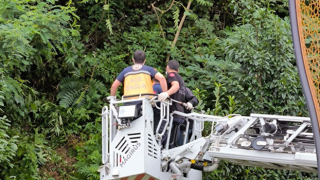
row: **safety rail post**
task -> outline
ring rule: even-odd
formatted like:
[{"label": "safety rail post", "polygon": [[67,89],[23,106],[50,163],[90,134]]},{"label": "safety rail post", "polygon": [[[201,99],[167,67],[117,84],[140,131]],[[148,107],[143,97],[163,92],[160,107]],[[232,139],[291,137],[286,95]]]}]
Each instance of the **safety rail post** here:
[{"label": "safety rail post", "polygon": [[108,131],[109,127],[108,124],[108,114],[109,116],[108,107],[106,106],[104,106],[102,110],[102,142],[102,163],[104,164],[108,163],[109,149],[109,145]]},{"label": "safety rail post", "polygon": [[[156,132],[155,133],[157,140],[159,140],[158,144],[161,145],[161,140],[166,132],[169,124],[170,124],[169,111],[170,110],[169,108],[171,104],[170,102],[161,102],[160,105],[160,119],[158,124],[156,128]],[[163,121],[166,121],[163,128],[163,130],[160,134],[159,131]],[[160,139],[157,138],[161,137],[160,138]]]}]

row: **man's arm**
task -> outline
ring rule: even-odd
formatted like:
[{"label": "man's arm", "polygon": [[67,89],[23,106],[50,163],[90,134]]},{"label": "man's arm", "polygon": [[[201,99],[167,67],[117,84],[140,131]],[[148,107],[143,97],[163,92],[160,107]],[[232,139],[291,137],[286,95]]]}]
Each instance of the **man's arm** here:
[{"label": "man's arm", "polygon": [[171,84],[172,85],[170,89],[168,91],[164,92],[163,91],[160,95],[159,93],[158,99],[161,101],[164,101],[165,100],[171,95],[177,92],[179,89],[180,88],[179,83],[178,81],[172,81]]},{"label": "man's arm", "polygon": [[194,95],[192,99],[187,102],[190,102],[193,106],[193,107],[197,106],[199,102],[197,98],[196,98]]},{"label": "man's arm", "polygon": [[111,96],[115,96],[117,91],[117,89],[121,84],[121,82],[120,81],[116,79],[113,83],[111,87],[110,97]]},{"label": "man's arm", "polygon": [[172,81],[171,84],[171,88],[167,91],[168,95],[171,95],[175,93],[179,90],[180,86],[178,81]]},{"label": "man's arm", "polygon": [[155,75],[155,80],[156,78],[159,82],[162,90],[162,92],[166,92],[167,90],[167,82],[165,78],[161,73],[157,72]]},{"label": "man's arm", "polygon": [[190,89],[186,87],[186,91],[185,95],[187,102],[190,102],[193,106],[193,107],[197,106],[199,102],[196,96],[194,96],[194,95]]}]

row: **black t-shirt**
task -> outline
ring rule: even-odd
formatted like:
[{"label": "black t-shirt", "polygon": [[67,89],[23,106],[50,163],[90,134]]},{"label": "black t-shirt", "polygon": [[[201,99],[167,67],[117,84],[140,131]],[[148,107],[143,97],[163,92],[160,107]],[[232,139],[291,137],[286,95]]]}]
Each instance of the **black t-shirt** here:
[{"label": "black t-shirt", "polygon": [[[178,73],[174,72],[171,72],[167,74],[167,77],[168,89],[170,89],[172,85],[170,84],[174,81],[176,81],[178,82],[180,87],[178,91],[169,97],[175,100],[180,101],[184,103],[186,101],[185,97],[185,93],[186,89],[185,83],[182,78]],[[170,106],[170,111],[172,112],[174,111],[185,112],[185,108],[181,105],[177,103],[173,102],[171,108]]]},{"label": "black t-shirt", "polygon": [[[179,89],[176,93],[171,95],[170,98],[180,101],[184,103],[190,102],[194,107],[199,103],[198,99],[192,94],[191,90],[186,88],[185,83],[181,76],[177,73],[176,72],[172,72],[167,75],[168,90],[169,89],[170,89],[172,85],[170,84],[174,81],[177,81],[179,84]],[[170,112],[177,111],[186,113],[190,113],[191,111],[183,107],[184,106],[177,103],[173,102],[172,101],[172,106],[170,106]],[[193,127],[193,120],[189,119],[190,125],[189,124],[189,129],[192,129]],[[184,117],[178,115],[174,115],[175,118],[180,118],[184,119]]]}]

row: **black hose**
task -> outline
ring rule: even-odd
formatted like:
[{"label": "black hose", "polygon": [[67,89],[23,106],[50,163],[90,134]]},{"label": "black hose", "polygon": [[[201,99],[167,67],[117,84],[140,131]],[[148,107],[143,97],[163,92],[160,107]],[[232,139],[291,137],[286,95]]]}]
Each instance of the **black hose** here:
[{"label": "black hose", "polygon": [[191,164],[191,168],[197,170],[203,171],[204,166],[203,165],[195,164]]}]

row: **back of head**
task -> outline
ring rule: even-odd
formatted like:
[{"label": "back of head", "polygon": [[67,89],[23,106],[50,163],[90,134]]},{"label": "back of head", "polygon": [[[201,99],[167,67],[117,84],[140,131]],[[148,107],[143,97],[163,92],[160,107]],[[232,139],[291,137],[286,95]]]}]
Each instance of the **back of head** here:
[{"label": "back of head", "polygon": [[138,50],[134,52],[134,57],[133,58],[136,64],[137,63],[143,63],[146,58],[145,53],[145,52],[141,50]]},{"label": "back of head", "polygon": [[178,61],[174,60],[170,60],[168,63],[169,68],[172,70],[178,71],[179,67],[179,65]]}]

